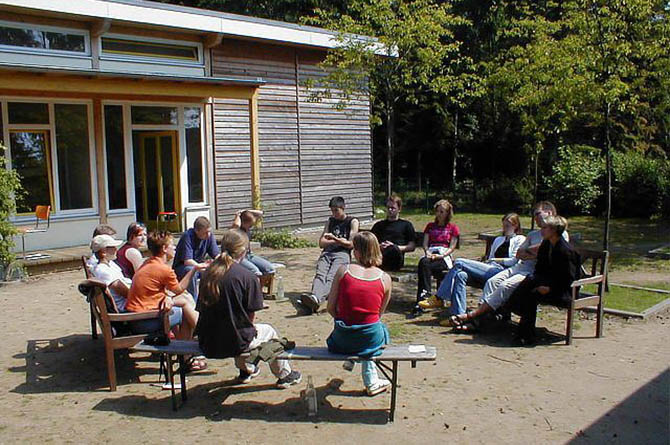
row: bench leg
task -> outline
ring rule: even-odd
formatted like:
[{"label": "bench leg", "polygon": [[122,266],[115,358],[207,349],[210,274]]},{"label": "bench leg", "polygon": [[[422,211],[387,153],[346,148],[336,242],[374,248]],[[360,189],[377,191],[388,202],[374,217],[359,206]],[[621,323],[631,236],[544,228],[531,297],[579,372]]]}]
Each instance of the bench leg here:
[{"label": "bench leg", "polygon": [[166,354],[167,362],[167,373],[168,379],[167,383],[169,383],[171,388],[171,393],[172,409],[177,412],[177,406],[175,394],[174,379],[173,367],[173,363],[172,354]]},{"label": "bench leg", "polygon": [[[380,362],[376,362],[379,369],[387,379],[391,380],[391,403],[389,417],[390,422],[394,422],[395,411],[396,407],[397,391],[398,361],[392,361],[392,368],[388,368],[390,367],[384,363]],[[390,377],[387,372],[388,371],[390,372]]]},{"label": "bench leg", "polygon": [[186,402],[187,398],[186,377],[186,367],[184,357],[183,355],[179,355],[178,359],[179,361],[180,380],[181,386],[181,393],[182,403]]}]

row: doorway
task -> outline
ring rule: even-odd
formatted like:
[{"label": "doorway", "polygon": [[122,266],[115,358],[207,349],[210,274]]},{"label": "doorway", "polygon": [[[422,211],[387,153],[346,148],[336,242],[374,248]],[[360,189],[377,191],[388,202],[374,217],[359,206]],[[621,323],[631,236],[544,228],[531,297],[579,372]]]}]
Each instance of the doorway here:
[{"label": "doorway", "polygon": [[154,131],[134,130],[133,135],[133,150],[135,177],[136,219],[145,224],[149,230],[157,230],[157,216],[163,212],[175,212],[178,216],[159,223],[160,229],[175,232],[181,231],[181,222],[180,213],[181,209],[177,142],[177,131]]}]

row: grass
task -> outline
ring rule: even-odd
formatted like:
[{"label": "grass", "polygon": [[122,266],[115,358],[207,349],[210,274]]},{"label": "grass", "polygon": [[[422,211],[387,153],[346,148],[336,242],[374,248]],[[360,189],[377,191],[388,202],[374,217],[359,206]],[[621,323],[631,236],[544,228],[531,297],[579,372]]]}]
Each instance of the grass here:
[{"label": "grass", "polygon": [[[609,292],[605,294],[605,308],[620,310],[631,312],[640,313],[653,306],[670,297],[669,295],[655,292],[626,288],[610,285]],[[597,291],[596,286],[590,285],[585,287],[586,292],[594,293]]]}]

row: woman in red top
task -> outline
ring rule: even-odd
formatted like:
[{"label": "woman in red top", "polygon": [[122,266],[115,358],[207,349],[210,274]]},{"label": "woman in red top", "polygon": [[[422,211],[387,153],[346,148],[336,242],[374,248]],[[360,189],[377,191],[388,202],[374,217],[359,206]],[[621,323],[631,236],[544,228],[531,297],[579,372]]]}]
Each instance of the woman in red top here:
[{"label": "woman in red top", "polygon": [[425,254],[418,263],[418,275],[417,304],[413,310],[413,314],[417,315],[423,312],[418,303],[428,297],[431,292],[431,277],[440,277],[444,271],[450,269],[453,263],[451,256],[456,248],[460,234],[458,226],[450,222],[454,214],[453,207],[449,201],[442,199],[434,204],[435,218],[434,222],[428,223],[424,231],[423,247]]},{"label": "woman in red top", "polygon": [[121,269],[125,277],[132,279],[136,270],[144,263],[145,259],[139,249],[146,247],[147,239],[147,232],[145,226],[138,222],[132,222],[127,229],[127,242],[118,250],[116,262]]},{"label": "woman in red top", "polygon": [[[390,300],[391,282],[390,276],[377,267],[382,263],[381,251],[375,235],[370,232],[360,232],[353,237],[353,252],[358,264],[343,265],[338,270],[334,278],[328,298],[328,312],[335,320],[335,328],[327,340],[328,347],[331,352],[356,355],[371,358],[381,353],[381,348],[390,341],[388,331],[380,320]],[[362,376],[368,395],[372,396],[387,390],[392,385],[389,381],[378,377],[375,365],[372,360],[362,360]]]}]

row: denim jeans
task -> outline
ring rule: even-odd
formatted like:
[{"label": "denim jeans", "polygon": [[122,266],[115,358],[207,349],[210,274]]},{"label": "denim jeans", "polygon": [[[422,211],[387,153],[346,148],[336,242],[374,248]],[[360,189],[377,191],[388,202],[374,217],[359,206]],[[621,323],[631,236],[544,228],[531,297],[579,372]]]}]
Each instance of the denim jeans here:
[{"label": "denim jeans", "polygon": [[264,258],[253,254],[249,254],[239,263],[245,268],[253,273],[258,276],[268,274],[274,273],[275,270],[271,262]]},{"label": "denim jeans", "polygon": [[375,362],[371,360],[361,360],[362,372],[362,376],[363,382],[366,388],[368,388],[379,380]]},{"label": "denim jeans", "polygon": [[[141,334],[159,332],[163,329],[162,319],[148,319],[144,320],[140,320],[132,322],[130,324],[131,331],[135,334]],[[182,307],[173,306],[169,316],[169,323],[171,328],[181,323],[182,321]]]},{"label": "denim jeans", "polygon": [[486,263],[478,261],[466,259],[458,259],[454,262],[454,266],[449,272],[442,282],[437,293],[438,298],[445,300],[450,299],[451,303],[450,310],[452,315],[457,315],[466,313],[467,308],[466,303],[466,284],[471,283],[483,284],[490,278],[503,270],[503,266],[497,263]]}]

